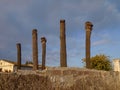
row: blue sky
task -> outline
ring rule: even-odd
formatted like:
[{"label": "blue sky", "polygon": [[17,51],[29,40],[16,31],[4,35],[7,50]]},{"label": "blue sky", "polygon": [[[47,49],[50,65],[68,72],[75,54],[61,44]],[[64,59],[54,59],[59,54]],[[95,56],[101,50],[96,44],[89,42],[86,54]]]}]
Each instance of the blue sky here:
[{"label": "blue sky", "polygon": [[60,19],[65,19],[66,21],[67,54],[67,58],[68,66],[75,67],[83,67],[83,63],[82,63],[81,59],[85,57],[85,34],[84,23],[87,21],[91,21],[94,25],[91,37],[91,56],[93,56],[97,54],[104,54],[108,56],[110,56],[111,60],[115,58],[120,58],[120,44],[119,40],[120,36],[119,29],[120,31],[120,0],[1,0],[0,3],[0,54],[0,58],[3,59],[8,59],[14,61],[16,61],[16,43],[21,43],[22,47],[22,60],[23,64],[26,60],[31,60],[32,58],[32,29],[36,29],[38,30],[39,58],[39,63],[41,63],[41,47],[40,38],[44,35],[47,39],[47,62],[46,60],[47,65],[52,66],[59,66],[60,47],[59,32],[59,25]]}]

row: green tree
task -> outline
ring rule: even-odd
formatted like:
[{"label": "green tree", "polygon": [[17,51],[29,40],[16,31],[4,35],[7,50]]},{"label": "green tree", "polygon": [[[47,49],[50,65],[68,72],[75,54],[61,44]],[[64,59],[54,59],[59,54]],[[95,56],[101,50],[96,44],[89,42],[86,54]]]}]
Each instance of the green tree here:
[{"label": "green tree", "polygon": [[[108,71],[112,70],[112,63],[111,65],[110,57],[103,54],[99,54],[99,55],[94,56],[90,58],[91,66],[92,69],[103,70]],[[87,62],[85,61],[87,60],[83,59],[84,62]]]},{"label": "green tree", "polygon": [[33,62],[31,61],[27,61],[25,62],[26,66],[28,64],[33,64]]}]

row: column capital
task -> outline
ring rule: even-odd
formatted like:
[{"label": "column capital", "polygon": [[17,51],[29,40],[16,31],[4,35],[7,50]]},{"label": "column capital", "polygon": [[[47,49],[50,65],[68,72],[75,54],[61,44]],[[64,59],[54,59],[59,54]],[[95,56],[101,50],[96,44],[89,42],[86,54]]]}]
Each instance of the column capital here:
[{"label": "column capital", "polygon": [[21,43],[17,43],[16,45],[21,45]]},{"label": "column capital", "polygon": [[41,37],[41,43],[45,43],[44,42],[46,43],[47,41],[45,37]]},{"label": "column capital", "polygon": [[66,20],[62,19],[61,18],[60,23],[65,23],[65,21]]},{"label": "column capital", "polygon": [[37,29],[33,29],[32,32],[32,34],[37,33]]},{"label": "column capital", "polygon": [[16,45],[18,48],[21,47],[21,43],[17,43]]},{"label": "column capital", "polygon": [[86,31],[92,31],[93,24],[91,23],[93,22],[88,21],[86,22],[85,23],[85,27]]}]

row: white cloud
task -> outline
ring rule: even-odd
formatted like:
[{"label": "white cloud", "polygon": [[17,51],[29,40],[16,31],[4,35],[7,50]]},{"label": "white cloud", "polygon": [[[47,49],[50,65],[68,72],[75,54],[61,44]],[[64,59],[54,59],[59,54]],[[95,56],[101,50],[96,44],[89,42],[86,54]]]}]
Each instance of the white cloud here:
[{"label": "white cloud", "polygon": [[109,44],[110,42],[110,40],[98,40],[100,41],[96,41],[92,43],[92,46],[96,46],[100,45]]}]

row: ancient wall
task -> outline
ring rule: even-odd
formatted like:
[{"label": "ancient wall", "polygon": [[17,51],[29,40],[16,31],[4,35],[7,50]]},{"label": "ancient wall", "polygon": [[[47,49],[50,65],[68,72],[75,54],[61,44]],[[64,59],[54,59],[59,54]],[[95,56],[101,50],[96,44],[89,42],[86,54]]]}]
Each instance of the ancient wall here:
[{"label": "ancient wall", "polygon": [[120,73],[120,59],[114,59],[113,61],[114,69],[113,67],[114,71],[119,71]]},{"label": "ancient wall", "polygon": [[48,68],[47,70],[41,71],[37,70],[39,71],[20,71],[12,73],[0,73],[0,90],[120,90],[120,73],[118,72],[112,72],[101,71],[91,70],[76,68]]}]

